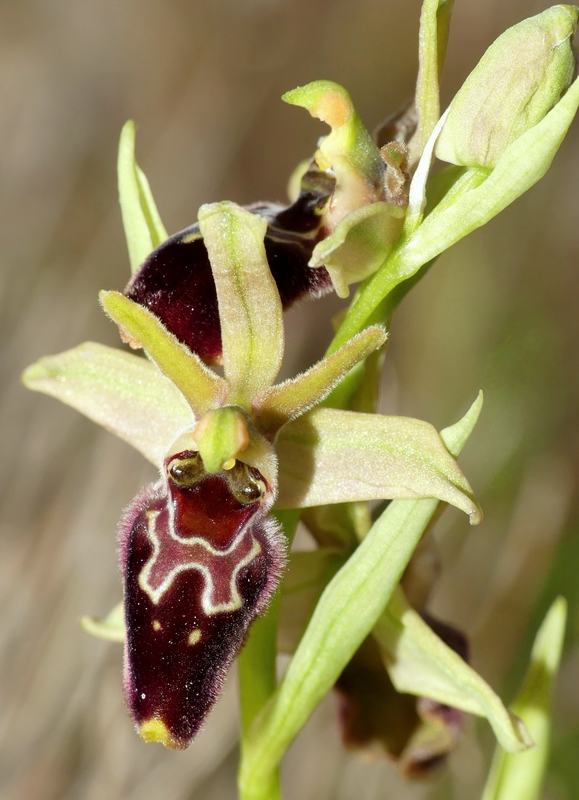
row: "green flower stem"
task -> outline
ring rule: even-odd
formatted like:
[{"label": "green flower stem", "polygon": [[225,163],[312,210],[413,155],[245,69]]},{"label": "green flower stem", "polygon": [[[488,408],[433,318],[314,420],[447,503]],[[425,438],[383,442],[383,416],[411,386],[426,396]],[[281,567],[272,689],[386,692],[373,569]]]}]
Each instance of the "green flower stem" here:
[{"label": "green flower stem", "polygon": [[[275,691],[277,684],[276,669],[277,635],[281,595],[278,590],[272,601],[266,614],[255,621],[251,628],[247,642],[238,658],[240,693],[241,719],[241,749],[243,754],[250,728],[257,716]],[[258,785],[239,786],[240,800],[279,800],[281,796],[278,770],[273,770],[266,781]],[[283,528],[290,548],[300,516],[300,510],[275,511],[275,516]]]},{"label": "green flower stem", "polygon": [[[438,506],[438,500],[398,500],[391,503],[347,562],[328,585],[315,609],[313,616],[278,689],[244,741],[239,781],[244,800],[268,796],[255,794],[255,787],[270,785],[278,764],[288,746],[324,695],[332,688],[343,669],[375,624],[389,600],[411,555]],[[465,417],[456,425],[442,432],[445,443],[454,456],[458,455],[476,423],[482,403],[480,395]]]}]

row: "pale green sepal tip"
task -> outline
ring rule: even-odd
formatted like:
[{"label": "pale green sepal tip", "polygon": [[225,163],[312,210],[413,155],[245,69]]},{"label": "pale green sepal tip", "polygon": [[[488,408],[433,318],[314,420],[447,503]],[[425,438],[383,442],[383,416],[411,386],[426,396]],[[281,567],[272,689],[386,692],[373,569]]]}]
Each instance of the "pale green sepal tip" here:
[{"label": "pale green sepal tip", "polygon": [[228,467],[249,444],[249,435],[245,415],[240,408],[233,406],[223,406],[206,413],[199,422],[193,434],[206,470],[209,474],[214,474],[221,470],[224,466]]},{"label": "pale green sepal tip", "polygon": [[373,634],[380,646],[384,662],[395,688],[400,692],[427,697],[449,706],[487,718],[497,738],[506,749],[517,754],[534,744],[525,727],[515,715],[509,713],[500,699],[487,683],[453,650],[440,639],[416,611],[410,607],[399,587],[373,629]]},{"label": "pale green sepal tip", "polygon": [[575,59],[571,42],[577,26],[578,9],[573,6],[558,5],[521,22],[504,32],[489,48],[452,101],[448,118],[437,143],[436,154],[442,160],[461,165],[493,168],[508,146],[527,130],[537,124],[557,103],[571,82],[575,71]]},{"label": "pale green sepal tip", "polygon": [[119,145],[118,162],[118,179],[119,199],[132,273],[134,274],[153,249],[168,237],[159,215],[146,177],[137,164],[135,158],[135,138],[136,124],[130,119],[122,128]]},{"label": "pale green sepal tip", "polygon": [[228,402],[240,405],[249,410],[256,394],[273,383],[281,365],[284,346],[283,312],[280,297],[268,263],[264,244],[267,222],[263,217],[248,211],[229,201],[201,206],[197,217],[208,253],[217,292],[221,329],[224,375],[230,386]]},{"label": "pale green sepal tip", "polygon": [[95,637],[109,641],[121,643],[125,641],[125,634],[124,611],[123,602],[119,602],[105,618],[86,616],[81,617],[79,621],[81,628],[87,633]]},{"label": "pale green sepal tip", "polygon": [[134,347],[142,347],[155,362],[161,370],[177,387],[189,403],[196,417],[201,417],[206,411],[219,405],[224,401],[228,387],[224,380],[209,369],[205,365],[196,354],[192,352],[164,327],[160,320],[147,308],[114,291],[100,291],[99,298],[104,310],[117,324],[123,338]]},{"label": "pale green sepal tip", "polygon": [[[438,500],[396,500],[391,503],[350,558],[325,589],[279,687],[262,715],[258,718],[245,742],[240,773],[240,785],[249,788],[268,780],[288,746],[324,695],[331,689],[344,667],[374,626],[389,600],[411,555],[438,506]],[[460,424],[449,429],[447,446],[455,446],[457,451],[475,424],[481,402],[479,397]]]},{"label": "pale green sepal tip", "polygon": [[261,432],[271,437],[288,421],[296,418],[324,399],[352,368],[385,343],[387,334],[383,327],[376,325],[366,329],[348,342],[339,350],[315,364],[305,372],[278,385],[268,388],[256,396],[253,409],[256,425]]},{"label": "pale green sepal tip", "polygon": [[559,596],[550,608],[536,636],[531,654],[530,663],[520,691],[511,709],[523,720],[536,745],[526,753],[514,756],[497,747],[487,782],[481,800],[539,800],[550,748],[551,728],[551,695],[553,682],[559,667],[563,645],[567,612],[567,602]]},{"label": "pale green sepal tip", "polygon": [[158,468],[162,463],[167,449],[180,432],[194,425],[195,417],[185,398],[173,383],[150,361],[142,357],[100,344],[88,342],[57,355],[46,356],[24,371],[22,378],[27,388],[47,394],[70,406],[133,446]]}]

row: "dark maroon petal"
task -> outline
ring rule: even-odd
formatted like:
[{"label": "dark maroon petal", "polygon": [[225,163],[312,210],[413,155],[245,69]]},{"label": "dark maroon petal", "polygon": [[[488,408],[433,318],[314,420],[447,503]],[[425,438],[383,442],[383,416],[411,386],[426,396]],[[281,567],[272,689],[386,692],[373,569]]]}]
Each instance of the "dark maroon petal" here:
[{"label": "dark maroon petal", "polygon": [[[149,308],[177,338],[208,363],[218,363],[221,358],[221,339],[216,292],[207,252],[197,224],[171,237],[153,251],[128,284],[124,293],[131,299]],[[276,282],[284,310],[301,298],[319,296],[331,290],[331,281],[325,267],[313,269],[307,266],[313,250],[321,235],[320,204],[328,200],[327,185],[319,180],[317,190],[304,190],[294,205],[285,208],[271,204],[257,204],[248,208],[268,219],[265,248],[271,271]]]},{"label": "dark maroon petal", "polygon": [[195,454],[184,453],[170,459],[167,482],[150,487],[131,504],[121,525],[121,564],[124,579],[126,638],[125,659],[125,698],[136,726],[144,739],[161,741],[168,746],[181,749],[189,745],[218,696],[228,668],[242,646],[249,625],[265,607],[277,585],[284,560],[284,540],[275,523],[265,517],[261,495],[266,488],[257,471],[238,463],[231,471],[207,476],[195,462]]}]

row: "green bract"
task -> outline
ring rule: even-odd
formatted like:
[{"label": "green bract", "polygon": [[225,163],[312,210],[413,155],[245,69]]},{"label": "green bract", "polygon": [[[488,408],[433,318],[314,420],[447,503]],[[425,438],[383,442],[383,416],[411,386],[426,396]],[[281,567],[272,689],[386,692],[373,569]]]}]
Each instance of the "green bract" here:
[{"label": "green bract", "polygon": [[440,159],[459,165],[494,168],[507,148],[520,136],[542,120],[569,87],[575,71],[575,60],[571,41],[576,30],[579,11],[575,6],[559,5],[514,26],[501,35],[488,50],[452,101],[449,113],[436,145],[436,154]]}]

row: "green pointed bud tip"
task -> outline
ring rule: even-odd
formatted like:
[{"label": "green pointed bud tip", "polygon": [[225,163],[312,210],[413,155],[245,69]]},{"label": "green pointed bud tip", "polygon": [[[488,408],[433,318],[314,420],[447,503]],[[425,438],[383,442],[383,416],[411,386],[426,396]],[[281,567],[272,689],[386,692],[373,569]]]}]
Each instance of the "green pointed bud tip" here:
[{"label": "green pointed bud tip", "polygon": [[197,446],[207,473],[214,474],[222,469],[226,469],[233,465],[238,454],[247,448],[250,438],[245,417],[241,409],[231,406],[225,406],[207,412],[200,420],[193,433],[193,438]]},{"label": "green pointed bud tip", "polygon": [[282,100],[289,104],[299,106],[308,110],[312,116],[317,118],[334,128],[339,128],[351,120],[355,112],[351,98],[346,89],[334,82],[325,80],[319,80],[287,92],[282,96]]},{"label": "green pointed bud tip", "polygon": [[436,156],[442,160],[459,165],[493,168],[507,147],[533,126],[539,123],[557,103],[570,85],[575,72],[575,58],[571,42],[579,20],[579,9],[570,5],[557,5],[508,29],[491,45],[452,101],[449,114],[436,145]]}]

